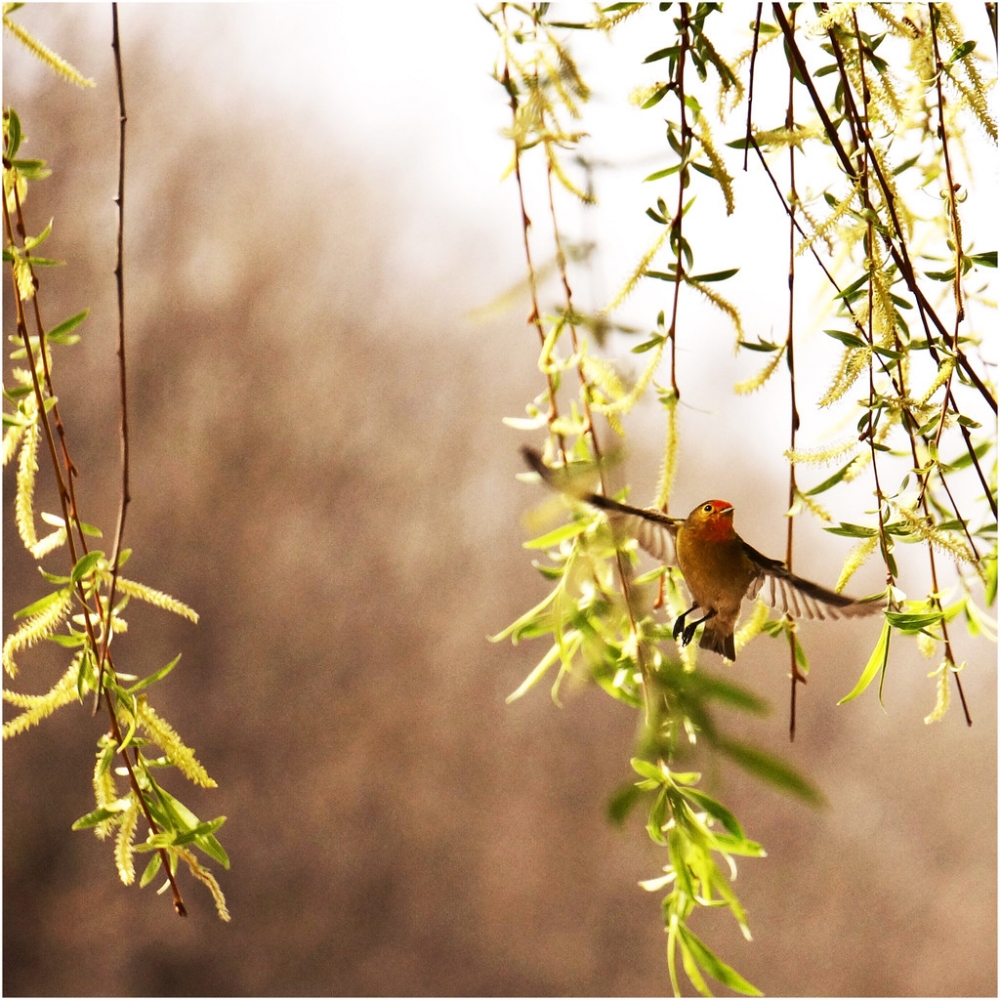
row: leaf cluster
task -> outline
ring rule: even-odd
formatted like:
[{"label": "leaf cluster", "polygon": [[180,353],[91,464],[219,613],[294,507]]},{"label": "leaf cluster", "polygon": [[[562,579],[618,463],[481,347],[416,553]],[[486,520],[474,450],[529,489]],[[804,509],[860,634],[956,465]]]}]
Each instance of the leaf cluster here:
[{"label": "leaf cluster", "polygon": [[[110,729],[100,738],[93,780],[96,808],[73,823],[73,829],[93,829],[102,840],[115,831],[114,858],[119,877],[127,885],[133,883],[135,854],[151,854],[139,883],[144,887],[163,870],[180,916],[186,912],[175,878],[179,861],[210,891],[221,919],[230,919],[219,883],[194,852],[194,848],[228,868],[229,860],[216,834],[226,817],[203,822],[154,776],[154,769],[175,768],[196,785],[212,789],[214,781],[171,725],[149,704],[149,692],[175,669],[181,655],[141,679],[116,668],[111,640],[129,630],[124,613],[131,599],[142,601],[197,622],[198,614],[182,602],[154,588],[120,575],[132,551],[120,546],[121,520],[114,553],[89,547],[103,532],[80,517],[76,483],[81,471],[72,461],[67,430],[60,416],[54,380],[56,351],[78,343],[86,309],[47,329],[42,324],[39,310],[27,308],[39,296],[38,268],[59,262],[39,256],[36,250],[52,233],[51,221],[35,236],[28,236],[23,209],[31,184],[50,175],[44,161],[18,156],[25,136],[15,109],[3,109],[4,261],[9,264],[17,330],[9,335],[11,370],[3,392],[3,463],[17,463],[14,514],[21,542],[37,562],[59,551],[65,561],[63,573],[37,567],[49,590],[13,614],[20,625],[3,640],[2,661],[5,673],[13,679],[23,654],[44,641],[66,650],[70,660],[63,674],[44,695],[23,694],[4,686],[3,700],[20,711],[2,725],[5,740],[40,723],[66,704],[82,704],[90,693],[107,707]],[[7,4],[3,12],[4,26],[58,73],[80,85],[93,85],[9,18],[19,5]],[[61,508],[59,513],[36,511],[35,497],[40,455],[46,453]],[[145,840],[136,841],[140,822],[149,828]],[[39,538],[38,520],[52,529]]]},{"label": "leaf cluster", "polygon": [[[818,6],[809,24],[806,7],[772,5],[773,17],[753,21],[754,48],[730,60],[715,40],[722,4],[645,5],[661,43],[644,60],[664,76],[634,91],[632,101],[664,122],[664,164],[644,180],[660,189],[645,214],[658,231],[603,314],[609,318],[641,282],[656,282],[665,292],[655,325],[631,350],[645,365],[630,385],[611,359],[595,357],[582,337],[564,258],[557,302],[543,312],[531,254],[521,155],[534,146],[574,148],[585,136],[556,129],[555,102],[534,99],[539,81],[558,94],[550,70],[525,78],[539,39],[568,51],[553,30],[607,30],[638,13],[634,3],[596,9],[590,21],[552,22],[548,5],[501,5],[488,17],[504,46],[504,67],[495,74],[512,100],[516,172],[544,390],[510,426],[549,431],[544,458],[571,497],[604,490],[607,466],[593,420],[602,413],[615,434],[625,437],[624,417],[651,388],[663,407],[666,425],[664,456],[655,507],[666,511],[680,448],[676,347],[684,332],[678,318],[680,297],[693,291],[723,312],[736,330],[738,351],[766,355],[764,367],[736,385],[737,394],[760,391],[785,370],[792,386],[789,518],[808,509],[838,535],[856,539],[838,580],[838,590],[874,555],[884,563],[892,609],[848,702],[887,672],[891,635],[914,638],[925,656],[943,646],[930,722],[944,716],[953,684],[969,717],[948,626],[962,618],[970,635],[994,636],[994,626],[973,596],[980,585],[987,607],[996,595],[996,397],[966,305],[990,303],[980,278],[996,267],[996,252],[971,246],[962,236],[961,214],[966,195],[954,172],[968,116],[994,137],[974,42],[965,38],[950,6],[930,4],[926,14],[885,4]],[[644,883],[648,889],[669,890],[662,903],[672,986],[680,994],[676,956],[694,987],[707,995],[706,973],[738,992],[756,991],[692,933],[688,920],[702,907],[726,907],[746,932],[745,915],[724,874],[734,854],[762,855],[727,808],[697,787],[700,775],[676,769],[697,741],[790,793],[817,805],[820,794],[788,766],[727,736],[713,721],[713,701],[754,712],[761,707],[751,693],[710,678],[656,612],[663,605],[668,623],[688,606],[676,568],[642,569],[634,539],[624,538],[595,508],[571,502],[571,521],[537,528],[526,547],[549,557],[534,564],[552,589],[494,640],[544,639],[548,649],[509,700],[521,698],[548,676],[557,703],[567,685],[591,683],[643,714],[642,736],[633,766],[643,778],[618,792],[610,808],[617,821],[644,801],[649,836],[669,852],[664,877]],[[702,187],[719,191],[730,214],[736,201],[726,148],[753,154],[773,187],[793,239],[789,267],[807,257],[830,284],[824,336],[805,350],[791,320],[785,338],[745,330],[740,308],[715,287],[737,275],[737,267],[696,267],[696,201]],[[834,441],[799,444],[795,365],[817,368],[831,340],[841,352],[815,408],[854,429]],[[789,102],[777,121],[751,111],[755,59],[779,59],[789,76]],[[794,684],[808,673],[808,659],[791,620],[769,621],[761,604],[736,636],[737,649],[762,632],[789,645]],[[926,596],[906,596],[894,552],[898,544],[923,546],[928,556],[932,586]],[[862,475],[872,482],[873,509],[838,522],[824,506]],[[746,96],[746,131],[719,145],[704,109],[717,102],[715,129]],[[795,162],[817,163],[816,150],[828,155],[834,168],[803,194],[796,187]],[[914,203],[942,186],[941,211],[928,218]],[[798,467],[834,464],[816,483],[798,484]],[[939,578],[943,555],[956,566],[952,591]],[[562,242],[550,189],[551,228],[557,248]],[[788,160],[791,180],[778,180],[779,160]],[[531,102],[541,111],[531,118],[520,107]],[[575,116],[576,105],[563,99],[562,110]],[[736,70],[750,64],[749,85]]]}]

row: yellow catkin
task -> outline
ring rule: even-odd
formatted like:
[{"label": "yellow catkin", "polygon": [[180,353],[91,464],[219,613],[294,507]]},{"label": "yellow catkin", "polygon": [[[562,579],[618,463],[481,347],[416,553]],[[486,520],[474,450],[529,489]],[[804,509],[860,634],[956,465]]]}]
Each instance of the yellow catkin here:
[{"label": "yellow catkin", "polygon": [[794,464],[815,464],[828,465],[832,462],[843,457],[847,453],[857,448],[858,442],[855,436],[844,441],[823,447],[816,448],[810,451],[794,450],[786,450],[783,455]]},{"label": "yellow catkin", "polygon": [[135,878],[133,842],[139,817],[139,809],[134,800],[122,815],[115,844],[115,864],[122,882],[126,885],[130,885],[134,883]]},{"label": "yellow catkin", "polygon": [[772,358],[766,366],[755,375],[746,380],[734,384],[734,391],[741,395],[748,395],[760,389],[768,380],[777,368],[785,353],[784,344],[781,349],[773,354]]},{"label": "yellow catkin", "polygon": [[215,782],[207,773],[204,768],[197,760],[192,750],[185,745],[176,731],[151,708],[145,698],[141,696],[137,700],[137,711],[138,723],[145,731],[152,741],[162,748],[171,761],[190,781],[203,787],[217,787]]},{"label": "yellow catkin", "polygon": [[[98,756],[92,781],[95,797],[95,801],[98,807],[105,807],[119,798],[111,767],[102,767],[103,752]],[[110,834],[113,824],[111,820],[106,820],[93,827],[97,839],[104,840]]]},{"label": "yellow catkin", "polygon": [[828,510],[818,501],[815,498],[804,493],[798,492],[796,499],[800,502],[815,516],[822,521],[830,523],[833,519]]},{"label": "yellow catkin", "polygon": [[916,637],[917,646],[920,653],[923,657],[929,659],[935,656],[938,644],[934,638],[924,632],[919,632]]},{"label": "yellow catkin", "polygon": [[74,67],[50,50],[18,24],[8,17],[6,12],[3,17],[4,27],[38,58],[66,80],[82,88],[94,87],[96,83],[91,79],[83,77]]},{"label": "yellow catkin", "polygon": [[930,676],[937,676],[936,702],[932,711],[924,719],[925,725],[941,721],[948,710],[950,699],[950,689],[949,685],[950,673],[948,662],[944,661]]},{"label": "yellow catkin", "polygon": [[667,413],[666,430],[663,459],[656,494],[656,505],[663,510],[667,509],[676,475],[679,444],[677,408],[678,398],[676,394],[672,392],[664,398],[664,405]]},{"label": "yellow catkin", "polygon": [[71,608],[72,598],[68,589],[40,612],[27,618],[14,633],[7,636],[3,644],[2,659],[4,670],[12,677],[16,675],[17,669],[14,659],[15,654],[36,644],[55,632],[65,618]]},{"label": "yellow catkin", "polygon": [[174,847],[170,850],[183,860],[184,860],[193,876],[207,886],[213,898],[220,919],[227,922],[231,919],[222,890],[217,881],[210,871],[202,866],[191,851],[183,847]]},{"label": "yellow catkin", "polygon": [[755,603],[750,617],[739,629],[735,634],[734,639],[735,649],[737,653],[761,632],[769,617],[769,609],[759,598]]},{"label": "yellow catkin", "polygon": [[33,505],[35,478],[38,471],[37,456],[39,430],[37,421],[25,428],[19,459],[15,504],[15,519],[22,542],[30,550],[38,541],[35,531]]},{"label": "yellow catkin", "polygon": [[733,179],[726,169],[724,161],[716,149],[708,121],[700,112],[696,112],[695,117],[699,132],[697,136],[712,167],[714,177],[722,189],[726,206],[727,216],[732,215],[735,205],[733,189]]},{"label": "yellow catkin", "polygon": [[2,736],[5,740],[26,730],[50,715],[64,705],[77,700],[76,686],[79,657],[76,657],[65,673],[45,695],[37,696],[20,695],[5,688],[2,693],[4,701],[26,708],[23,712],[3,725]]},{"label": "yellow catkin", "polygon": [[121,593],[157,606],[164,610],[170,611],[197,623],[199,618],[198,614],[188,606],[166,594],[138,582],[119,577],[117,584],[117,588]]},{"label": "yellow catkin", "polygon": [[689,278],[687,282],[689,286],[697,290],[714,306],[728,316],[736,330],[737,338],[734,347],[734,352],[738,352],[740,341],[744,339],[744,331],[740,314],[737,308],[725,298],[705,284],[693,280]]},{"label": "yellow catkin", "polygon": [[838,593],[842,591],[851,577],[865,562],[878,546],[879,540],[877,534],[863,539],[850,551],[845,559],[841,572],[834,589]]},{"label": "yellow catkin", "polygon": [[669,226],[664,226],[662,231],[648,251],[644,254],[639,263],[612,301],[604,310],[605,314],[610,314],[623,303],[634,290],[638,283],[669,236]]},{"label": "yellow catkin", "polygon": [[17,452],[18,446],[22,439],[25,430],[25,426],[21,424],[12,424],[5,428],[3,436],[3,466],[7,466]]}]

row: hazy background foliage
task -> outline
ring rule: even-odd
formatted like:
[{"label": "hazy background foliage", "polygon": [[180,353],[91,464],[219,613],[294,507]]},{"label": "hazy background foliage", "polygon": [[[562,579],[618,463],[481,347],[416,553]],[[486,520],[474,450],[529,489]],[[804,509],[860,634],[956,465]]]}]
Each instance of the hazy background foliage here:
[{"label": "hazy background foliage", "polygon": [[[484,642],[546,590],[521,548],[520,514],[541,497],[515,481],[520,437],[500,424],[540,390],[524,304],[503,319],[476,325],[466,311],[516,280],[520,238],[512,188],[495,183],[507,155],[498,141],[495,172],[481,182],[491,210],[460,217],[441,190],[441,217],[421,230],[407,215],[407,192],[442,184],[430,155],[374,165],[347,151],[347,140],[224,73],[227,31],[240,6],[205,11],[202,31],[178,44],[169,6],[122,20],[130,136],[126,255],[133,447],[130,575],[179,597],[202,613],[199,626],[131,605],[133,635],[116,640],[119,668],[143,675],[183,650],[182,663],[158,692],[162,707],[221,787],[185,797],[201,816],[229,815],[220,835],[234,864],[221,878],[234,920],[221,925],[203,891],[182,880],[191,918],[177,920],[167,899],[119,884],[106,845],[68,826],[91,807],[91,748],[104,722],[75,707],[4,746],[4,992],[9,995],[256,994],[663,994],[668,987],[657,899],[636,887],[663,863],[637,818],[621,833],[604,821],[606,799],[629,775],[633,714],[591,689],[575,693],[559,711],[542,691],[508,708],[503,700],[536,661],[540,650]],[[824,789],[830,807],[817,813],[720,768],[711,786],[770,855],[741,865],[738,886],[756,940],[748,945],[725,917],[694,927],[769,995],[990,995],[996,992],[996,699],[993,646],[965,644],[972,730],[954,707],[941,725],[925,726],[934,663],[896,646],[881,711],[873,692],[839,709],[877,635],[874,624],[803,627],[812,667],[793,748],[787,747],[785,647],[758,640],[724,671],[770,698],[771,718],[732,724],[788,757]],[[29,142],[22,155],[47,158],[54,177],[33,188],[25,210],[33,228],[56,222],[46,250],[68,266],[42,273],[42,314],[50,324],[90,305],[80,346],[56,352],[56,384],[78,467],[83,518],[113,531],[118,487],[113,278],[116,117],[107,8],[50,6],[25,12],[23,23],[98,82],[97,92],[81,93],[37,70],[4,38],[4,102],[18,109]],[[685,449],[680,475],[691,503],[729,488],[742,534],[765,551],[781,552],[783,479],[771,484],[741,460],[741,441],[721,436],[704,453]],[[4,620],[43,591],[4,507]],[[65,665],[57,649],[25,657],[20,689],[45,691]],[[844,550],[826,539],[801,554],[800,572],[832,584]],[[422,239],[457,243],[456,262],[429,279],[417,264]],[[656,473],[658,436],[628,456],[637,499]],[[465,124],[471,143],[491,141],[504,115],[499,87],[493,105]],[[429,75],[459,32],[477,31],[472,5],[423,61]],[[765,490],[775,509],[748,503]]]}]

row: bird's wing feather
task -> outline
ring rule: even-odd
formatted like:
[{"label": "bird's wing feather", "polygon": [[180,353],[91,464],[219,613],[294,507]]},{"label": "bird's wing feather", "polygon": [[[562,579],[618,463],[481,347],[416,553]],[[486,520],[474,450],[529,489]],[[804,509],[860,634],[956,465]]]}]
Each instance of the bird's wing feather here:
[{"label": "bird's wing feather", "polygon": [[597,494],[591,494],[583,498],[588,502],[608,512],[610,521],[615,528],[638,541],[640,547],[660,562],[676,565],[676,536],[680,521],[655,509],[636,508]]},{"label": "bird's wing feather", "polygon": [[759,597],[767,604],[794,618],[818,619],[822,620],[864,616],[878,613],[885,610],[879,601],[860,601],[843,594],[836,593],[791,573],[782,562],[766,557],[744,541],[744,552],[758,570],[746,593],[746,597],[753,599]]},{"label": "bird's wing feather", "polygon": [[634,507],[595,493],[575,491],[571,481],[563,477],[554,475],[552,470],[545,466],[539,453],[525,445],[521,450],[526,462],[551,487],[566,493],[607,512],[613,526],[627,536],[635,538],[643,549],[659,561],[676,565],[675,540],[678,527],[683,522],[657,510]]}]

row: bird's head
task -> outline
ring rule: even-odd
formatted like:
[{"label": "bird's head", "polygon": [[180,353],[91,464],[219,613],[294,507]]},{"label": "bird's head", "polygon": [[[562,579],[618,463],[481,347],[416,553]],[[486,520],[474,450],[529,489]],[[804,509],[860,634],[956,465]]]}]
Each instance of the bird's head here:
[{"label": "bird's head", "polygon": [[696,507],[688,516],[685,527],[701,538],[711,541],[726,541],[736,536],[733,526],[734,507],[729,502],[722,500],[708,500]]}]

